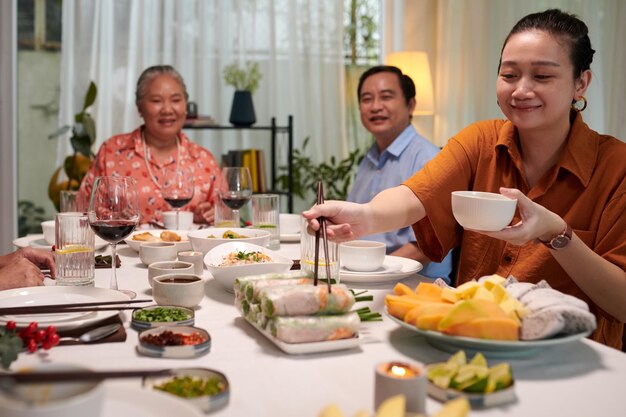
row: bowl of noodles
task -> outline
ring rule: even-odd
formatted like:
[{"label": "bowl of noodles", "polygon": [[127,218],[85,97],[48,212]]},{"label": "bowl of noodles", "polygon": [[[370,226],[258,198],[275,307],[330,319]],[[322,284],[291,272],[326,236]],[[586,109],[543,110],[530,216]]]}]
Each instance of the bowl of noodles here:
[{"label": "bowl of noodles", "polygon": [[262,229],[234,228],[207,228],[188,232],[187,235],[190,241],[194,251],[202,252],[204,256],[211,250],[219,245],[226,243],[239,242],[245,242],[263,246],[269,244],[270,232]]},{"label": "bowl of noodles", "polygon": [[236,278],[253,275],[272,273],[280,273],[288,271],[293,264],[292,260],[262,246],[246,242],[239,241],[227,243],[217,246],[209,251],[204,258],[204,262],[208,270],[215,279],[229,292],[233,292],[233,286]]}]

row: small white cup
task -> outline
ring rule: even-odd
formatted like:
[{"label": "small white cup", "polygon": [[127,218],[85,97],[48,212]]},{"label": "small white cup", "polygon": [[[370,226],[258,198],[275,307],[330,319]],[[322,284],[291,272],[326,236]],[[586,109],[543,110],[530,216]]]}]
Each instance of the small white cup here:
[{"label": "small white cup", "polygon": [[167,211],[162,213],[164,226],[169,230],[188,230],[193,226],[193,212],[187,211],[179,211],[179,218],[178,229],[176,227],[176,211]]},{"label": "small white cup", "polygon": [[204,256],[202,252],[196,251],[184,251],[178,253],[178,260],[186,263],[190,263],[194,265],[194,273],[197,275],[202,276],[204,271]]},{"label": "small white cup", "polygon": [[289,234],[291,235],[300,233],[300,224],[302,216],[299,214],[284,213],[280,213],[279,218],[280,230],[281,234]]},{"label": "small white cup", "polygon": [[41,224],[45,241],[50,245],[55,245],[55,220],[49,220],[41,222]]},{"label": "small white cup", "polygon": [[164,261],[174,261],[177,257],[177,248],[175,243],[165,242],[147,242],[140,245],[139,256],[141,261],[147,266],[155,262]]},{"label": "small white cup", "polygon": [[166,274],[154,278],[153,289],[153,296],[157,304],[162,305],[171,305],[192,308],[196,307],[200,302],[204,296],[205,279],[197,275],[173,274]]},{"label": "small white cup", "polygon": [[172,274],[194,274],[194,265],[188,262],[176,261],[163,261],[159,262],[155,262],[148,265],[148,280],[151,287],[153,287],[153,282],[154,278],[161,275]]},{"label": "small white cup", "polygon": [[386,253],[386,245],[380,242],[365,240],[353,240],[355,241],[344,242],[339,245],[340,257],[342,266],[350,270],[360,272],[368,272],[378,270],[383,264]]}]

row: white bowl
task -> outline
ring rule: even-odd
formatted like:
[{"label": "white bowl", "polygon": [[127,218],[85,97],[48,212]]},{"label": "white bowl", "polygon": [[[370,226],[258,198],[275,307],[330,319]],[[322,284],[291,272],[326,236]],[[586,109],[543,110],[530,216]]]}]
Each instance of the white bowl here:
[{"label": "white bowl", "polygon": [[299,214],[284,213],[280,213],[279,218],[279,225],[281,234],[291,234],[291,235],[300,233],[301,229],[302,216]]},{"label": "white bowl", "polygon": [[374,271],[382,266],[386,255],[386,243],[366,240],[353,240],[355,241],[344,242],[339,245],[340,259],[341,266],[353,271],[364,272]]},{"label": "white bowl", "polygon": [[[193,250],[201,252],[205,255],[212,249],[217,246],[224,243],[230,243],[240,241],[254,244],[262,246],[266,246],[269,242],[270,232],[262,229],[234,228],[207,228],[189,232],[188,237],[192,243]],[[231,231],[240,235],[247,236],[246,238],[236,238],[234,239],[222,237],[226,231]],[[209,236],[215,236],[210,239]]]},{"label": "white bowl", "polygon": [[[94,417],[100,416],[104,398],[104,389],[101,381],[86,381],[82,382],[22,384],[0,389],[0,416],[5,417],[65,417],[69,416]],[[88,370],[86,368],[75,365],[54,363],[45,363],[29,367],[25,372],[30,371],[53,372]]]},{"label": "white bowl", "polygon": [[166,261],[173,261],[177,259],[177,249],[176,244],[168,242],[147,242],[140,245],[139,254],[140,260],[147,266],[155,262]]},{"label": "white bowl", "polygon": [[55,220],[49,220],[41,222],[41,224],[45,241],[50,245],[55,245]]},{"label": "white bowl", "polygon": [[195,379],[200,379],[217,378],[223,386],[223,390],[221,393],[211,396],[206,395],[195,397],[186,398],[177,396],[177,398],[184,398],[185,401],[192,404],[201,410],[206,413],[217,410],[225,406],[229,402],[230,388],[229,383],[225,375],[218,371],[204,368],[179,368],[174,371],[174,376],[160,377],[148,377],[144,378],[143,383],[144,388],[149,389],[156,389],[154,387],[170,381],[176,376],[181,377],[189,376]]},{"label": "white bowl", "polygon": [[159,262],[155,262],[148,265],[148,280],[151,287],[153,287],[153,279],[158,276],[163,275],[175,273],[178,274],[188,274],[190,275],[195,273],[195,267],[193,263],[182,261],[161,261]]},{"label": "white bowl", "polygon": [[515,213],[517,200],[508,198],[500,194],[486,192],[468,191],[456,191],[452,193],[451,201],[453,214],[457,222],[462,226],[467,229],[482,231],[499,231],[509,225]]},{"label": "white bowl", "polygon": [[175,273],[171,274],[161,275],[154,278],[153,283],[153,297],[158,305],[169,305],[180,306],[188,308],[193,308],[197,306],[204,296],[205,280],[199,275]]},{"label": "white bowl", "polygon": [[176,244],[178,251],[188,251],[193,249],[187,235],[188,231],[182,230],[141,230],[139,231],[135,231],[124,240],[128,245],[132,249],[138,252],[141,244],[146,242],[132,239],[135,235],[144,233],[149,232],[154,238],[154,242],[159,242],[163,241],[160,238],[161,233],[166,231],[173,232],[177,234],[181,237],[181,241],[177,242],[171,242]]},{"label": "white bowl", "polygon": [[[232,292],[234,283],[236,278],[252,275],[258,275],[268,273],[279,273],[289,271],[294,261],[281,255],[262,246],[246,242],[238,241],[240,242],[232,242],[219,245],[212,249],[205,255],[204,260],[206,267],[211,274],[227,291]],[[233,252],[239,251],[254,252],[261,252],[270,257],[272,262],[247,264],[227,266],[219,266],[223,261],[224,257]]]}]

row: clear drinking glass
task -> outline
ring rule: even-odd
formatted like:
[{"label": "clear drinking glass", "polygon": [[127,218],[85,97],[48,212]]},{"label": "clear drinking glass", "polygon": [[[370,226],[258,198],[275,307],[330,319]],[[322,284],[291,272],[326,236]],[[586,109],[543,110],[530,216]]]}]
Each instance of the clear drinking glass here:
[{"label": "clear drinking glass", "polygon": [[252,186],[252,182],[250,173],[248,167],[224,167],[222,171],[221,181],[218,187],[218,192],[223,203],[233,211],[235,218],[239,218],[239,210],[250,200],[253,191]]},{"label": "clear drinking glass", "polygon": [[[112,266],[110,288],[119,291],[116,274],[116,244],[130,235],[139,222],[139,206],[136,180],[131,177],[97,177],[92,189],[88,212],[89,224],[97,235],[111,244]],[[133,298],[137,295],[133,292],[128,290],[119,290]]]},{"label": "clear drinking glass", "polygon": [[176,230],[179,230],[179,210],[190,202],[194,194],[194,181],[193,174],[188,167],[180,167],[178,166],[174,169],[169,169],[165,172],[163,184],[161,190],[164,200],[176,211]]},{"label": "clear drinking glass", "polygon": [[280,249],[280,235],[279,216],[280,212],[279,207],[280,206],[279,195],[275,194],[256,194],[252,196],[252,224],[254,228],[264,230],[270,232],[270,238],[267,247],[270,249],[275,250]]},{"label": "clear drinking glass", "polygon": [[[328,263],[330,271],[330,278],[335,280],[336,284],[340,282],[340,268],[339,245],[328,240],[328,259],[324,252],[324,246],[322,236],[320,233],[319,244],[318,273],[318,278],[328,278],[326,266]],[[300,261],[301,269],[313,273],[315,269],[315,248],[316,239],[315,234],[309,234],[307,230],[308,224],[306,219],[302,217],[301,226],[301,257]]]},{"label": "clear drinking glass", "polygon": [[94,248],[95,240],[94,233],[89,224],[87,214],[80,212],[65,212],[56,214],[55,219],[55,246],[54,257],[56,268],[56,276],[55,285],[90,286],[94,286]]}]

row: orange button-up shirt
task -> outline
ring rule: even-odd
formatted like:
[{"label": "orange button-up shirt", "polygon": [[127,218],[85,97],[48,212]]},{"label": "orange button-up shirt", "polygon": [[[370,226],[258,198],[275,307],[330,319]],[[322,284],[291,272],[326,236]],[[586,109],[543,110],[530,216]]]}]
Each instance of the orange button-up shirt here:
[{"label": "orange button-up shirt", "polygon": [[[574,118],[566,146],[557,164],[531,188],[525,178],[517,131],[509,121],[499,120],[484,121],[471,125],[450,140],[444,149],[419,172],[404,183],[411,189],[424,205],[427,216],[413,226],[420,247],[431,260],[440,261],[449,250],[461,244],[461,253],[457,279],[458,284],[494,273],[504,276],[512,275],[521,281],[536,283],[543,279],[556,289],[585,300],[598,320],[598,326],[591,338],[617,349],[621,348],[624,325],[594,304],[566,273],[544,245],[529,242],[521,247],[474,232],[463,230],[453,217],[451,207],[451,191],[472,190],[499,193],[499,187],[518,188],[530,199],[562,217],[573,229],[575,234],[596,253],[626,271],[626,145],[613,137],[599,134],[587,127],[579,113]],[[512,224],[521,220],[517,212]],[[602,280],[602,275],[588,278]]]},{"label": "orange button-up shirt", "polygon": [[[151,221],[163,223],[162,212],[173,210],[163,198],[160,189],[152,180],[147,170],[143,144],[140,127],[132,132],[113,136],[102,144],[95,159],[92,163],[88,172],[81,183],[80,192],[87,196],[87,202],[96,176],[131,176],[137,180],[137,184],[141,216],[140,223],[147,223]],[[201,146],[190,141],[184,133],[180,132],[178,136],[180,147],[180,166],[190,166],[194,176],[194,196],[190,203],[181,209],[185,211],[194,211],[198,204],[205,201],[213,201],[212,191],[220,179],[220,167],[211,153]],[[152,174],[160,181],[165,168],[173,166],[177,163],[175,157],[171,156],[162,163],[157,162],[152,154],[148,160]]]}]

